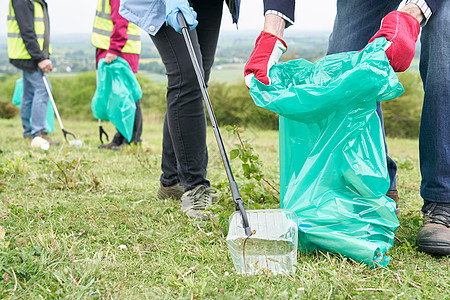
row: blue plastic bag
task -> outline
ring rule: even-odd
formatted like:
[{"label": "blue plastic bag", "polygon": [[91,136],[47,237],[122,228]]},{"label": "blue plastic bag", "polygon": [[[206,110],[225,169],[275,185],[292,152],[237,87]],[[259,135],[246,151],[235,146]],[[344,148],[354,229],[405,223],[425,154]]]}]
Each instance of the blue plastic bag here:
[{"label": "blue plastic bag", "polygon": [[[22,97],[23,93],[23,78],[20,78],[16,80],[15,87],[12,100],[12,103],[20,108],[21,106]],[[53,108],[51,104],[50,99],[47,107],[46,122],[46,129],[47,133],[50,133],[55,131],[55,126],[54,121],[55,117]]]},{"label": "blue plastic bag", "polygon": [[107,65],[105,59],[101,59],[98,64],[97,83],[97,87],[92,101],[91,106],[93,112],[94,118],[106,121],[111,121],[118,131],[130,142],[132,138],[134,124],[136,107],[135,103],[142,98],[142,90],[137,80],[128,63],[123,59],[119,57],[113,62]]},{"label": "blue plastic bag", "polygon": [[389,186],[385,149],[380,121],[376,113],[376,102],[392,99],[403,93],[403,89],[390,65],[384,51],[387,42],[383,37],[366,46],[361,52],[347,52],[327,56],[314,63],[303,60],[296,60],[276,65],[270,71],[271,85],[267,86],[252,78],[250,92],[256,104],[279,114],[281,208],[291,209],[297,213],[299,220],[299,249],[304,251],[323,250],[341,254],[374,267],[387,265],[390,259],[385,253],[392,247],[395,231],[399,224],[395,212],[395,202],[386,196]]}]

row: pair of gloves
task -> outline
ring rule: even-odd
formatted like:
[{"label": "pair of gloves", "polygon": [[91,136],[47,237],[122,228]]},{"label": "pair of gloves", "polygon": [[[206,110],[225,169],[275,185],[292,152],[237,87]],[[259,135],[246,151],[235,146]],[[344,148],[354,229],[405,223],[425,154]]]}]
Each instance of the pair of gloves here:
[{"label": "pair of gloves", "polygon": [[[385,51],[391,65],[396,72],[404,72],[410,65],[415,53],[415,46],[420,30],[419,22],[414,17],[407,13],[398,11],[393,11],[383,18],[380,30],[370,39],[369,43],[379,37],[384,37],[392,43]],[[248,88],[253,77],[254,77],[264,84],[269,85],[270,81],[268,74],[271,67],[278,62],[279,58],[287,49],[286,43],[281,39],[269,33],[263,31],[256,40],[255,47],[245,67],[244,71],[245,81]]]}]

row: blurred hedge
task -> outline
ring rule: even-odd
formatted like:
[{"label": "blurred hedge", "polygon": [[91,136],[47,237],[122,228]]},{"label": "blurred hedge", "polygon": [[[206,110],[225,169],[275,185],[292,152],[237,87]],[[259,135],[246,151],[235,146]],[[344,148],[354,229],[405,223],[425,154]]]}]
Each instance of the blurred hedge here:
[{"label": "blurred hedge", "polygon": [[[223,83],[211,82],[208,89],[218,123],[222,125],[234,125],[255,127],[265,129],[278,129],[278,117],[273,113],[257,107],[253,103],[243,81],[238,81],[234,83]],[[398,75],[405,89],[405,93],[397,99],[382,103],[385,120],[385,127],[387,135],[393,137],[400,137],[417,138],[418,134],[423,93],[421,80],[418,73],[406,72]],[[53,94],[62,118],[66,118],[82,120],[89,120],[93,118],[90,105],[96,86],[95,72],[87,72],[74,75],[59,76],[50,74],[50,80],[53,87]],[[166,89],[165,84],[155,83],[145,77],[137,75],[143,91],[142,103],[144,114],[151,112],[164,115],[166,105],[165,101]],[[0,77],[0,100],[11,102],[15,81],[18,76],[4,75]]]},{"label": "blurred hedge", "polygon": [[398,98],[388,101],[382,103],[384,122],[386,135],[392,137],[414,138],[418,138],[423,99],[424,94],[422,82],[418,72],[405,72],[403,73],[397,73],[398,77],[404,88],[405,92]]}]

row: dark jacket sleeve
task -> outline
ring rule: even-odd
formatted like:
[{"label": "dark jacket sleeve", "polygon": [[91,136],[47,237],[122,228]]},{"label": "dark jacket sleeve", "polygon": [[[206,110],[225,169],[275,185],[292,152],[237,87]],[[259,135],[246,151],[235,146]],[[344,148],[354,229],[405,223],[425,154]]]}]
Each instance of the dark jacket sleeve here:
[{"label": "dark jacket sleeve", "polygon": [[12,3],[15,12],[15,16],[19,27],[20,32],[26,48],[32,59],[39,62],[45,59],[45,56],[41,50],[39,45],[37,41],[37,37],[35,33],[34,24],[34,2],[27,0],[13,0]]},{"label": "dark jacket sleeve", "polygon": [[433,13],[434,13],[438,10],[441,5],[443,1],[444,0],[426,0],[427,5],[429,6],[432,12]]},{"label": "dark jacket sleeve", "polygon": [[281,13],[288,18],[293,22],[294,22],[295,1],[296,0],[264,0],[264,14],[269,10],[274,10]]}]

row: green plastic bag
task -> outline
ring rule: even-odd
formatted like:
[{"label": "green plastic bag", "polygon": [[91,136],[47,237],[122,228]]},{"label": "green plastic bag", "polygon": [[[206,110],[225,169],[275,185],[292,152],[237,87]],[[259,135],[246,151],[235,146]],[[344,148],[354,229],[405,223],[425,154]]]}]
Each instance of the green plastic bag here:
[{"label": "green plastic bag", "polygon": [[276,65],[270,71],[271,85],[267,86],[252,78],[250,93],[257,105],[279,114],[280,172],[281,207],[295,211],[299,219],[299,248],[303,251],[322,250],[340,254],[374,267],[387,265],[390,259],[385,253],[392,247],[395,231],[399,224],[395,212],[395,202],[386,196],[389,186],[385,149],[380,121],[376,113],[376,102],[392,99],[403,93],[403,89],[390,65],[383,49],[388,43],[383,37],[370,44],[361,52],[348,52],[326,56],[315,63],[299,59]]},{"label": "green plastic bag", "polygon": [[135,116],[136,107],[135,103],[142,98],[142,90],[137,80],[128,63],[123,59],[119,57],[113,62],[107,65],[105,59],[101,59],[98,64],[97,81],[97,87],[92,101],[91,106],[93,112],[94,118],[106,121],[111,121],[118,131],[130,142],[132,138]]},{"label": "green plastic bag", "polygon": [[[20,78],[16,80],[15,87],[12,100],[12,103],[20,108],[21,106],[22,97],[23,93],[23,78]],[[55,118],[54,111],[50,101],[50,99],[47,107],[46,122],[46,129],[47,133],[50,133],[55,131],[55,126],[54,122]]]}]

